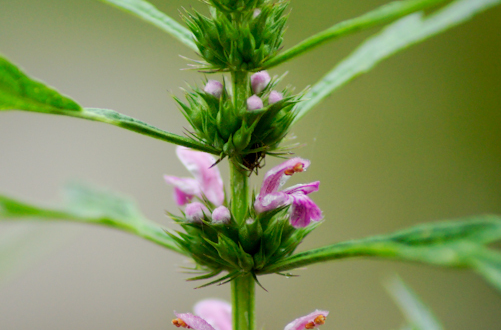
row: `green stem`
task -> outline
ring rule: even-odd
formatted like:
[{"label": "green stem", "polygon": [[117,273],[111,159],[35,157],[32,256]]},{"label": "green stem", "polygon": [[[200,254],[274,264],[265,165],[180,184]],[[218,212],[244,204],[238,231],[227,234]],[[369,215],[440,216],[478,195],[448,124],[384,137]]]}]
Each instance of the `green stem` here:
[{"label": "green stem", "polygon": [[251,274],[247,274],[247,275],[239,277],[231,282],[232,298],[232,307],[233,329],[236,330],[255,330],[255,285],[254,280]]},{"label": "green stem", "polygon": [[239,165],[234,163],[230,160],[230,178],[231,200],[231,211],[235,220],[240,224],[244,223],[248,207],[249,197],[249,192],[248,179],[247,175],[243,169],[241,169]]},{"label": "green stem", "polygon": [[249,72],[243,71],[235,71],[231,73],[232,79],[233,94],[233,98],[235,109],[239,110],[244,104],[246,100],[248,84],[247,77]]}]

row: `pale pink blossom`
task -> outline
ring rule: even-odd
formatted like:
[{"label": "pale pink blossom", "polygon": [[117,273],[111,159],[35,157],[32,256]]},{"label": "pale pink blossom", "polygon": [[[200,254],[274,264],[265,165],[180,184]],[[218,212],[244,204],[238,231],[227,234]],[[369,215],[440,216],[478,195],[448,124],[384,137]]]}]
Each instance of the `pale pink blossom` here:
[{"label": "pale pink blossom", "polygon": [[186,219],[188,222],[197,223],[202,223],[202,221],[205,217],[210,215],[209,211],[205,205],[199,202],[194,202],[186,205],[185,212]]},{"label": "pale pink blossom", "polygon": [[282,100],[283,98],[283,94],[277,91],[273,90],[274,91],[271,91],[269,96],[268,98],[268,102],[270,105],[278,102]]},{"label": "pale pink blossom", "polygon": [[206,320],[215,330],[232,330],[232,322],[231,305],[227,302],[222,300],[216,299],[206,299],[197,303],[194,307],[194,313],[199,316]]},{"label": "pale pink blossom", "polygon": [[181,206],[188,203],[196,196],[200,198],[204,196],[216,206],[222,205],[224,198],[223,182],[218,168],[214,165],[216,161],[213,156],[209,154],[178,146],[176,152],[178,157],[186,168],[190,171],[194,178],[181,178],[174,176],[164,175],[166,182],[174,186],[174,197],[177,204]]},{"label": "pale pink blossom", "polygon": [[202,330],[216,330],[208,323],[202,318],[194,315],[190,313],[175,313],[176,319],[172,320],[172,324],[178,327],[182,327],[187,329]]},{"label": "pale pink blossom", "polygon": [[264,107],[263,102],[257,95],[253,95],[247,99],[247,109],[250,111],[261,109]]},{"label": "pale pink blossom", "polygon": [[204,90],[205,92],[214,96],[217,98],[220,98],[222,94],[223,90],[223,84],[220,82],[216,80],[208,80],[207,84],[205,85]]},{"label": "pale pink blossom", "polygon": [[212,223],[217,224],[229,224],[231,221],[231,216],[230,212],[228,208],[222,205],[218,207],[212,212]]},{"label": "pale pink blossom", "polygon": [[322,219],[322,212],[314,202],[306,195],[319,190],[319,181],[306,184],[299,184],[281,191],[278,191],[294,173],[301,172],[307,169],[310,164],[309,160],[298,158],[292,158],[273,168],[266,173],[263,182],[260,192],[256,199],[254,206],[256,211],[259,213],[272,210],[282,206],[291,205],[290,210],[290,222],[293,227],[300,228],[308,226],[311,221],[318,221]]},{"label": "pale pink blossom", "polygon": [[251,76],[250,81],[251,79],[251,87],[255,94],[258,94],[262,92],[267,86],[270,83],[271,79],[267,71],[259,71]]},{"label": "pale pink blossom", "polygon": [[283,330],[294,330],[313,329],[325,323],[325,320],[329,313],[328,311],[315,310],[315,311],[305,316],[296,319],[288,324]]}]

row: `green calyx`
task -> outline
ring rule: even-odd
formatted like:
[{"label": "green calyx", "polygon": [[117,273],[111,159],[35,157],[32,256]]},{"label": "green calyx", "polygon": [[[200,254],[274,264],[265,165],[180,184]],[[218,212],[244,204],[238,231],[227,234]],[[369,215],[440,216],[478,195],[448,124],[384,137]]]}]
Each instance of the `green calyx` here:
[{"label": "green calyx", "polygon": [[[270,104],[269,97],[271,91],[282,78],[274,78],[263,91],[257,94],[263,102],[263,109],[249,110],[245,101],[235,103],[227,88],[227,84],[223,84],[221,95],[217,97],[204,91],[197,87],[192,87],[185,93],[186,103],[175,97],[174,98],[179,105],[183,114],[190,124],[193,130],[192,138],[217,150],[221,158],[228,157],[241,166],[245,170],[253,170],[258,167],[265,155],[279,153],[279,144],[287,134],[296,114],[295,105],[300,101],[303,94],[291,95],[288,88],[282,90],[283,100]],[[252,96],[252,90],[249,81],[246,85],[246,99]]]},{"label": "green calyx", "polygon": [[[235,278],[246,274],[259,275],[261,270],[267,268],[291,255],[297,247],[308,234],[321,223],[316,223],[304,228],[295,228],[290,225],[288,207],[284,207],[257,215],[252,208],[247,213],[246,221],[239,225],[232,216],[230,221],[224,224],[213,222],[207,214],[202,221],[195,222],[170,214],[171,218],[179,224],[184,230],[176,234],[168,233],[177,243],[180,248],[193,258],[197,265],[196,269],[206,273],[188,280],[194,280],[207,279],[217,275],[223,271],[227,271],[228,275],[203,285],[204,286],[216,283],[220,283],[225,280],[230,281]],[[208,210],[212,212],[211,206],[207,204]]]},{"label": "green calyx", "polygon": [[210,16],[208,17],[196,12],[192,13],[186,12],[184,16],[185,21],[195,38],[195,42],[201,56],[205,62],[199,62],[194,67],[208,72],[227,71],[258,71],[262,68],[264,63],[274,57],[278,52],[282,44],[287,16],[283,14],[289,2],[282,2],[274,3],[268,0],[264,1],[254,0],[242,1],[224,0],[210,0]]}]

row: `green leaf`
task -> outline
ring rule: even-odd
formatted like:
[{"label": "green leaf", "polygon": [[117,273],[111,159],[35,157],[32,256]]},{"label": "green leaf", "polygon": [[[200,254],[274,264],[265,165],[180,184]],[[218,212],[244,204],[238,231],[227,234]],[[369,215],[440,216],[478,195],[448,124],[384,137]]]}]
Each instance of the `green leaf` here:
[{"label": "green leaf", "polygon": [[33,80],[28,77],[17,67],[7,61],[7,59],[0,55],[0,110],[16,109],[32,111],[55,112],[61,111],[78,112],[82,110],[80,106],[72,100],[60,94],[55,90],[46,86],[40,82]]},{"label": "green leaf", "polygon": [[0,221],[17,220],[63,220],[102,225],[123,230],[144,238],[176,252],[184,254],[172,238],[157,224],[145,218],[130,200],[120,195],[106,190],[93,188],[78,184],[71,184],[65,190],[65,200],[63,207],[57,208],[40,207],[17,200],[0,194]]},{"label": "green leaf", "polygon": [[388,23],[411,13],[432,7],[449,0],[407,0],[405,1],[397,1],[386,4],[361,16],[338,23],[331,27],[321,32],[310,37],[277,56],[271,59],[264,64],[265,68],[270,68],[311,50],[316,47],[329,41],[385,23]]},{"label": "green leaf", "polygon": [[116,7],[124,11],[134,15],[166,32],[191,49],[197,52],[199,51],[195,44],[191,32],[166,14],[158,10],[158,9],[148,2],[143,0],[99,0]]},{"label": "green leaf", "polygon": [[431,311],[419,298],[399,277],[395,277],[387,284],[388,290],[399,307],[405,316],[410,325],[408,328],[418,330],[443,330],[443,328]]},{"label": "green leaf", "polygon": [[394,234],[370,237],[365,239],[344,242],[296,254],[282,260],[261,270],[258,274],[277,273],[325,261],[357,257],[374,257],[417,262],[441,266],[459,268],[469,268],[475,270],[501,290],[501,254],[485,247],[490,243],[501,240],[501,216],[485,215],[470,218],[460,221],[450,221],[420,225]]},{"label": "green leaf", "polygon": [[405,17],[391,24],[379,33],[363,42],[354,52],[337,65],[318,82],[312,88],[305,97],[307,101],[303,102],[294,121],[295,122],[302,118],[315,106],[334,91],[356,77],[372,69],[376,64],[394,54],[412,45],[427,39],[450,28],[465,22],[483,11],[500,4],[501,0],[457,0],[430,15],[425,17],[423,13],[416,13]]},{"label": "green leaf", "polygon": [[0,56],[0,110],[22,110],[35,112],[68,116],[106,123],[113,125],[167,142],[218,155],[220,154],[216,149],[192,139],[168,132],[160,129],[141,121],[112,110],[89,108],[83,109],[77,103],[70,99],[61,95],[51,88],[46,86],[42,83],[30,78],[17,67],[4,58]]}]

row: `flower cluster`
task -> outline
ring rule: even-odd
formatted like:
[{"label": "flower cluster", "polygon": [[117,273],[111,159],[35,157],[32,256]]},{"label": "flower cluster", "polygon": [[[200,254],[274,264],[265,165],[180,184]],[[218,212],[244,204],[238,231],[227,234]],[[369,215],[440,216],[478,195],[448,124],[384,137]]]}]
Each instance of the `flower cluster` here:
[{"label": "flower cluster", "polygon": [[[231,306],[226,302],[214,299],[209,299],[198,302],[195,306],[194,311],[195,315],[190,313],[175,313],[176,319],[172,319],[172,324],[178,327],[197,330],[232,330],[231,315]],[[328,311],[317,310],[309,314],[298,318],[297,318],[285,326],[284,330],[300,330],[317,328],[321,325],[325,324],[325,321],[329,313]]]},{"label": "flower cluster", "polygon": [[179,206],[185,206],[183,216],[170,216],[183,227],[186,233],[171,234],[182,249],[192,256],[199,266],[208,268],[208,272],[214,276],[224,269],[237,276],[247,272],[257,274],[267,266],[290,255],[301,242],[305,236],[316,227],[310,223],[320,221],[322,216],[320,209],[307,195],[318,190],[319,182],[297,185],[283,190],[279,190],[289,177],[296,173],[305,171],[311,163],[306,159],[292,158],[273,168],[266,173],[261,189],[258,195],[250,201],[252,206],[243,219],[234,219],[228,207],[228,202],[225,198],[222,179],[214,158],[210,155],[183,147],[177,147],[177,154],[180,160],[191,173],[194,178],[184,178],[165,175],[165,181],[174,187],[174,199]]},{"label": "flower cluster", "polygon": [[275,151],[288,132],[290,126],[296,115],[295,105],[300,101],[302,95],[290,95],[287,88],[281,91],[274,90],[281,78],[273,78],[265,71],[260,71],[250,76],[244,90],[246,96],[237,102],[233,99],[232,92],[226,88],[226,83],[212,79],[207,81],[203,89],[193,88],[186,93],[187,104],[174,97],[193,129],[196,139],[205,143],[218,150],[222,157],[228,156],[235,162],[241,164],[251,170],[257,167],[264,156]]}]

